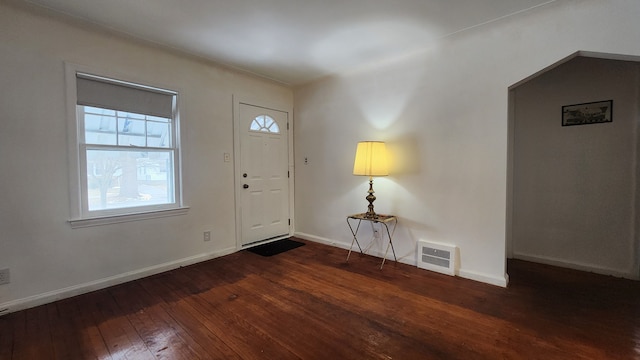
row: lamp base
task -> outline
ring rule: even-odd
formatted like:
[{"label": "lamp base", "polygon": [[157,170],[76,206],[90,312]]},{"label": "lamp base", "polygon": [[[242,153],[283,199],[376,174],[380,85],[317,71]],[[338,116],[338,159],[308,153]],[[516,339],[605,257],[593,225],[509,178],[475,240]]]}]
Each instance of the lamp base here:
[{"label": "lamp base", "polygon": [[366,199],[369,203],[368,207],[368,211],[365,213],[365,217],[369,219],[377,219],[378,217],[374,210],[374,206],[373,203],[376,199],[373,188],[373,181],[372,176],[370,176],[369,185],[368,196],[367,194]]}]

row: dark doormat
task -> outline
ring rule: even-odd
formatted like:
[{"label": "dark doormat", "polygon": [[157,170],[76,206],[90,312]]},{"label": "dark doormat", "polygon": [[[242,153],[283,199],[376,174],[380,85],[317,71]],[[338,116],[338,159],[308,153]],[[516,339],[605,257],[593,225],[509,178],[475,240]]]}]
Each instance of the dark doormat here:
[{"label": "dark doormat", "polygon": [[305,245],[304,243],[289,239],[284,239],[269,243],[252,247],[252,248],[247,249],[247,251],[263,256],[267,257],[279,254],[296,248]]}]

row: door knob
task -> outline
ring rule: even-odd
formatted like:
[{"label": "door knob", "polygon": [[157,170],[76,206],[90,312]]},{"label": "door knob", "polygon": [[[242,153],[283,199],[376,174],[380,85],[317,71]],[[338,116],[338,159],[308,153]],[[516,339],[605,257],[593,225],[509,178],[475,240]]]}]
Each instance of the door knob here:
[{"label": "door knob", "polygon": [[244,184],[243,187],[245,189],[249,188],[249,185],[248,184]]}]

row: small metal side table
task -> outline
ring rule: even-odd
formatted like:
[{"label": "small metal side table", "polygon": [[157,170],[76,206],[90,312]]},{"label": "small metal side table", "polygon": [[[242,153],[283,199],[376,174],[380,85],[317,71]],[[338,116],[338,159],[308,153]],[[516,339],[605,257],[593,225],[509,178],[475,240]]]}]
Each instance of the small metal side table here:
[{"label": "small metal side table", "polygon": [[[361,253],[364,254],[361,246],[357,238],[357,234],[362,221],[368,221],[374,223],[380,223],[385,227],[387,235],[389,241],[387,245],[380,269],[382,269],[385,262],[389,247],[391,247],[395,261],[397,262],[395,251],[392,241],[392,236],[397,225],[397,217],[394,215],[387,215],[377,214],[377,217],[373,218],[366,217],[366,213],[361,213],[348,216],[346,220],[353,237],[352,241],[346,261],[348,262],[354,243],[356,243]],[[391,232],[389,229],[389,223],[394,223]],[[353,223],[355,225],[357,220],[357,224],[354,231]]]}]

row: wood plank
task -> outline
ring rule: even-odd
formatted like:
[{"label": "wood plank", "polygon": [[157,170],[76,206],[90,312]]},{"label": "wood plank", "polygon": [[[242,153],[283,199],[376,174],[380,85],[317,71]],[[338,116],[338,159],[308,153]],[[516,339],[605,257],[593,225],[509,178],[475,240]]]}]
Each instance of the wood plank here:
[{"label": "wood plank", "polygon": [[77,333],[78,327],[73,324],[73,320],[77,315],[76,311],[68,306],[73,300],[68,299],[46,305],[49,323],[51,327],[51,339],[53,351],[53,358],[60,359],[77,359],[88,358],[84,350],[89,348],[82,346],[82,342]]},{"label": "wood plank", "polygon": [[[476,351],[463,344],[454,344],[441,338],[444,333],[440,328],[449,327],[449,331],[465,331],[466,325],[455,330],[456,322],[424,321],[430,317],[435,318],[435,314],[421,313],[419,308],[428,306],[429,312],[433,312],[435,303],[421,299],[416,303],[406,303],[397,295],[398,291],[392,286],[387,289],[376,281],[364,276],[349,279],[346,283],[340,272],[332,273],[331,268],[312,266],[299,272],[297,266],[285,274],[278,273],[271,277],[268,270],[261,274],[273,282],[299,290],[306,294],[314,294],[313,302],[318,309],[314,311],[334,318],[332,323],[340,323],[349,318],[351,324],[347,325],[352,333],[341,336],[357,335],[352,329],[368,329],[365,337],[357,338],[361,352],[369,346],[370,356],[377,354],[393,357],[399,352],[408,357],[438,356],[454,349],[459,352],[466,347],[468,352],[467,356],[477,356]],[[410,326],[415,329],[412,337],[401,336],[397,329]],[[430,338],[431,342],[414,341],[414,339]],[[451,314],[438,314],[445,320]],[[354,296],[357,294],[369,294],[367,297]],[[371,294],[371,289],[379,289],[376,293]],[[310,306],[308,302],[299,306],[304,307]],[[268,287],[267,283],[261,286]],[[420,326],[425,324],[433,326]],[[409,309],[405,314],[404,309]]]},{"label": "wood plank", "polygon": [[87,308],[99,330],[110,354],[113,359],[154,359],[155,357],[146,346],[123,312],[117,306],[108,289],[86,294],[90,301],[86,302]]},{"label": "wood plank", "polygon": [[445,359],[631,359],[640,357],[640,282],[626,280],[512,260],[508,261],[511,284],[507,289],[430,272],[389,261],[381,272],[378,258],[355,254],[347,264],[345,250],[308,242],[305,246],[271,257],[263,257],[245,251],[81,296],[0,317],[0,359],[66,358],[131,359],[242,359],[257,358],[292,359],[405,359],[422,358]]},{"label": "wood plank", "polygon": [[[87,310],[90,308],[85,304],[89,298],[85,296],[81,296],[59,301],[49,305],[55,305],[58,313],[49,315],[49,323],[55,321],[59,326],[52,338],[59,359],[111,359],[111,356],[97,326],[93,321],[90,314]],[[68,351],[68,357],[65,357],[65,351]],[[58,350],[61,348],[65,350]]]},{"label": "wood plank", "polygon": [[167,280],[167,276],[157,277],[151,277],[141,282],[141,286],[152,295],[162,298],[164,302],[160,304],[162,308],[173,321],[188,334],[192,342],[203,349],[206,355],[202,358],[221,359],[240,359],[240,356],[225,342],[220,338],[219,334],[211,331],[203,321],[203,315],[189,305],[185,300],[186,295],[181,291],[175,291],[170,287],[165,286],[167,283],[176,281],[171,273],[171,280]]},{"label": "wood plank", "polygon": [[14,335],[14,322],[21,314],[7,314],[9,315],[0,316],[0,359],[11,359],[13,351]]},{"label": "wood plank", "polygon": [[218,299],[213,303],[207,301],[200,296],[201,292],[194,294],[184,292],[185,288],[177,285],[193,283],[196,273],[187,274],[182,273],[176,273],[178,282],[166,285],[174,291],[181,292],[184,301],[185,309],[192,317],[197,318],[210,331],[214,333],[242,359],[261,357],[272,359],[296,359],[297,357],[281,347],[275,339],[255,326],[253,322],[245,319],[230,311],[227,305],[235,300],[234,294],[223,286],[219,286],[208,291]]},{"label": "wood plank", "polygon": [[28,355],[24,353],[26,352],[29,345],[29,340],[27,336],[26,326],[27,310],[18,312],[7,315],[10,316],[13,335],[13,344],[12,348],[11,359],[25,359]]},{"label": "wood plank", "polygon": [[151,352],[159,359],[195,359],[199,357],[198,353],[203,353],[203,348],[191,340],[185,332],[171,317],[167,316],[161,305],[162,299],[150,296],[137,281],[114,287],[110,291],[119,307],[126,313],[129,320]]},{"label": "wood plank", "polygon": [[51,357],[53,350],[49,329],[49,323],[47,317],[46,305],[24,310],[21,314],[14,315],[14,337],[13,352],[12,359],[42,359]]}]

